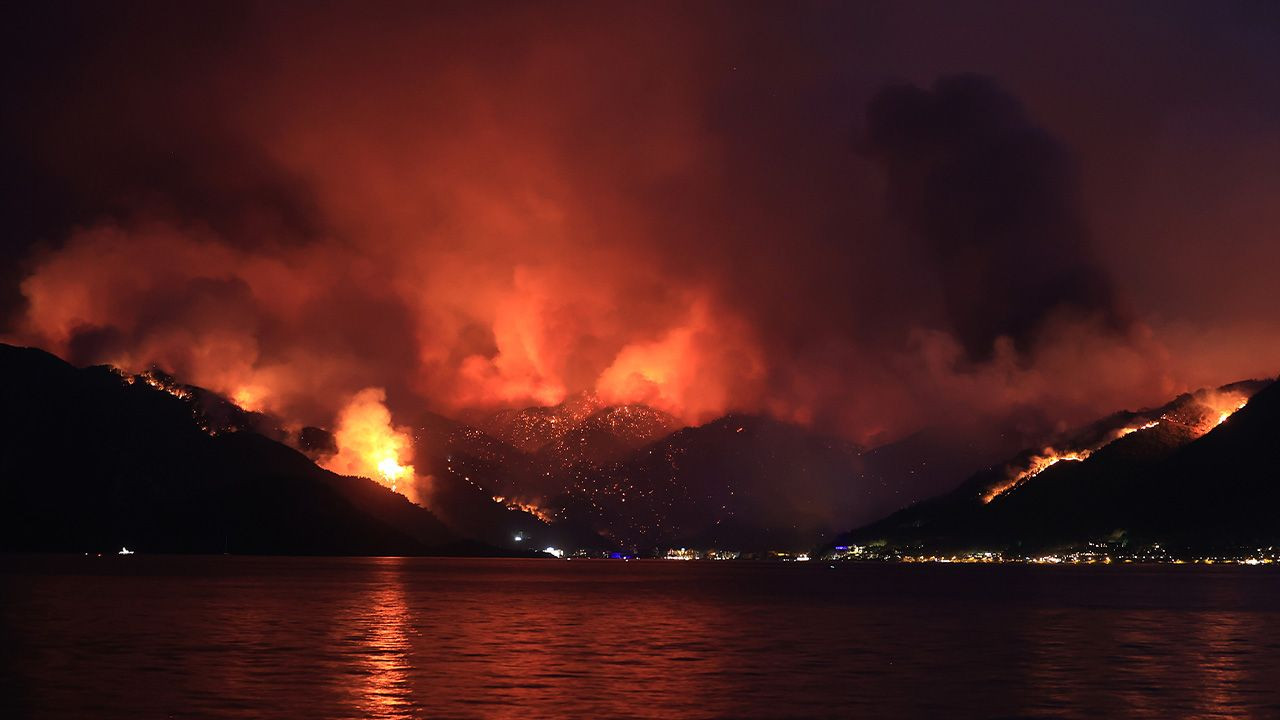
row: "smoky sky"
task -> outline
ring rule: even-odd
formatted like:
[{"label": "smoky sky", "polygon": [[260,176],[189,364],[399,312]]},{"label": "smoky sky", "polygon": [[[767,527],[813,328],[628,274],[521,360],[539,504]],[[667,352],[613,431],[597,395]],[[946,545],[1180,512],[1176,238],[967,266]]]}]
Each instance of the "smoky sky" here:
[{"label": "smoky sky", "polygon": [[1045,316],[1061,308],[1102,315],[1109,325],[1119,321],[1106,272],[1095,262],[1084,219],[1076,206],[1075,187],[1068,153],[1052,136],[1031,122],[1020,102],[987,77],[964,75],[939,78],[930,91],[908,85],[885,87],[873,99],[868,109],[867,152],[883,163],[888,181],[888,199],[895,214],[924,238],[933,254],[953,329],[972,358],[987,359],[997,338],[1009,337],[1025,350]]},{"label": "smoky sky", "polygon": [[347,397],[380,386],[396,415],[555,403],[584,390],[617,402],[646,402],[693,423],[733,410],[766,413],[872,443],[940,423],[1014,425],[1032,434],[1122,408],[1163,402],[1170,392],[1275,372],[1280,363],[1280,324],[1271,308],[1279,222],[1280,104],[1272,79],[1280,68],[1280,17],[1265,3],[863,4],[325,3],[139,3],[110,8],[51,2],[18,7],[5,25],[4,234],[0,319],[6,340],[42,346],[80,363],[153,364],[305,424],[330,425]]}]

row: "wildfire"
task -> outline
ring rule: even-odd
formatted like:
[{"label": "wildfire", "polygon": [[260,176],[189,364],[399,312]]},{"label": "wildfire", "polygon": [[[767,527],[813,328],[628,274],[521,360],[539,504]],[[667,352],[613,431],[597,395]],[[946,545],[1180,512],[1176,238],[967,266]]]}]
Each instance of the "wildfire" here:
[{"label": "wildfire", "polygon": [[398,461],[393,457],[388,456],[378,461],[377,467],[379,472],[386,483],[394,490],[396,489],[396,483],[406,475],[412,472],[412,466],[407,467],[400,465]]},{"label": "wildfire", "polygon": [[250,412],[261,412],[264,408],[264,399],[268,392],[266,388],[258,385],[243,385],[236,388],[231,395],[231,401],[243,410]]},{"label": "wildfire", "polygon": [[1076,451],[1060,452],[1051,447],[1045,447],[1043,453],[1032,457],[1027,468],[1009,477],[1004,481],[989,488],[982,497],[983,504],[989,503],[995,498],[1005,493],[1060,462],[1066,461],[1077,462],[1087,459],[1094,451],[1087,449]]},{"label": "wildfire", "polygon": [[190,400],[193,396],[191,392],[181,385],[171,379],[161,375],[152,370],[148,370],[136,375],[131,375],[118,371],[125,383],[132,385],[138,382],[142,382],[152,388],[166,393],[181,400]]},{"label": "wildfire", "polygon": [[1196,412],[1188,419],[1181,420],[1192,429],[1196,437],[1206,434],[1223,423],[1236,412],[1248,403],[1249,395],[1238,391],[1210,391],[1196,394],[1195,401]]},{"label": "wildfire", "polygon": [[403,461],[412,454],[412,439],[407,429],[394,427],[389,410],[385,407],[385,391],[380,388],[366,388],[355,395],[339,415],[334,438],[339,451],[323,462],[324,467],[339,474],[369,477],[418,503],[417,489],[411,481],[416,478],[414,466]]},{"label": "wildfire", "polygon": [[1224,422],[1237,411],[1243,408],[1248,402],[1247,398],[1236,401],[1224,409],[1218,402],[1209,406],[1218,414],[1212,427],[1216,427]]},{"label": "wildfire", "polygon": [[1086,460],[1095,452],[1121,438],[1159,425],[1160,421],[1156,420],[1137,426],[1126,426],[1109,432],[1100,443],[1092,447],[1072,450],[1061,450],[1046,446],[1040,454],[1033,456],[1025,469],[1012,474],[1003,481],[988,488],[980,498],[984,504],[989,503],[995,498],[1011,490],[1060,462],[1078,462]]},{"label": "wildfire", "polygon": [[1152,428],[1160,424],[1160,420],[1155,420],[1139,426],[1133,427],[1126,427],[1119,430],[1113,439],[1119,439],[1135,432]]},{"label": "wildfire", "polygon": [[496,502],[505,505],[507,508],[526,512],[536,517],[543,522],[549,524],[553,523],[555,519],[554,515],[546,510],[534,504],[505,497],[500,495],[496,495],[491,498]]}]

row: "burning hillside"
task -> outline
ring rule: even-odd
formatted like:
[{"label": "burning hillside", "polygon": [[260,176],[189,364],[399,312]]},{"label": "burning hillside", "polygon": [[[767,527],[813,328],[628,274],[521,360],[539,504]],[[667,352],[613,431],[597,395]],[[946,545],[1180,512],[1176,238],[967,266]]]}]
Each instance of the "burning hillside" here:
[{"label": "burning hillside", "polygon": [[1089,432],[1066,440],[1055,446],[1047,446],[1024,461],[1016,461],[1007,467],[1007,477],[984,490],[981,497],[983,503],[987,503],[1008,492],[1060,462],[1081,462],[1108,445],[1134,433],[1152,429],[1164,422],[1185,428],[1189,439],[1198,438],[1224,422],[1234,413],[1246,405],[1250,396],[1260,388],[1261,384],[1256,382],[1245,382],[1217,389],[1203,389],[1177,400],[1159,409],[1131,414],[1130,424],[1102,429],[1095,426]]},{"label": "burning hillside", "polygon": [[337,452],[322,460],[323,467],[341,474],[361,476],[377,480],[393,491],[401,493],[417,504],[427,506],[419,478],[409,460],[413,455],[412,437],[408,429],[393,427],[390,413],[385,406],[385,391],[380,388],[366,388],[355,395],[339,415],[334,437]]},{"label": "burning hillside", "polygon": [[[183,33],[149,32],[113,13],[94,24],[131,36],[68,59],[77,81],[65,83],[57,107],[32,101],[21,154],[48,174],[45,184],[66,192],[30,208],[62,207],[48,233],[21,238],[31,251],[10,265],[2,337],[47,349],[80,365],[107,363],[135,374],[155,366],[292,427],[337,427],[347,400],[368,387],[383,388],[392,427],[413,427],[422,411],[462,418],[525,452],[544,447],[602,407],[651,407],[678,426],[701,425],[733,412],[769,416],[866,446],[901,439],[945,418],[957,435],[972,427],[1018,424],[1025,439],[1086,421],[1115,406],[1151,404],[1214,373],[1263,368],[1272,358],[1205,350],[1132,315],[1087,221],[1070,150],[1010,85],[972,74],[943,75],[924,87],[869,82],[849,96],[842,63],[797,45],[798,75],[832,82],[825,90],[767,68],[735,73],[755,35],[708,8],[690,9],[647,29],[621,8],[502,13],[408,5],[366,13],[326,4],[261,7],[205,25],[162,14]],[[171,62],[163,39],[221,32],[231,35],[193,63]],[[505,48],[519,63],[490,57],[491,48]],[[86,117],[97,119],[93,132],[71,131]],[[780,123],[767,132],[749,117]]]},{"label": "burning hillside", "polygon": [[[609,511],[643,535],[685,503],[727,524],[752,515],[773,527],[821,528],[942,490],[961,461],[982,464],[1033,447],[972,493],[997,507],[1036,483],[1137,439],[1203,432],[1211,420],[1133,417],[1086,441],[1061,435],[1119,407],[1149,407],[1194,387],[1271,372],[1280,360],[1280,319],[1271,311],[1275,180],[1255,125],[1272,116],[1273,83],[1254,54],[1267,43],[1221,43],[1233,83],[1186,71],[1185,42],[1134,61],[1091,53],[1095,82],[1058,85],[1036,76],[1017,34],[943,42],[912,19],[886,23],[878,4],[686,4],[276,3],[36,3],[12,19],[12,108],[1,121],[8,227],[0,271],[0,340],[48,350],[79,368],[105,364],[169,394],[205,387],[185,408],[212,434],[247,428],[306,450],[309,457],[493,529],[524,505],[560,519]],[[749,452],[719,436],[726,417],[788,427]],[[725,454],[697,472],[666,440],[701,427],[689,443]],[[1177,69],[1171,85],[1131,94],[1157,59]],[[1178,82],[1221,102],[1230,119],[1202,118]],[[1081,44],[1053,39],[1037,48],[1074,63]],[[830,454],[790,432],[875,452]],[[1090,47],[1111,47],[1103,30],[1083,22]],[[1164,24],[1124,23],[1167,42]],[[962,27],[973,15],[957,8],[942,28]],[[1201,143],[1204,126],[1233,128]]]},{"label": "burning hillside", "polygon": [[[911,507],[848,535],[849,543],[875,543],[893,553],[994,551],[1024,553],[1037,548],[1082,547],[1088,542],[1159,542],[1167,547],[1176,542],[1206,547],[1213,543],[1239,543],[1243,537],[1276,537],[1259,523],[1254,505],[1267,490],[1277,468],[1271,462],[1280,429],[1278,382],[1249,381],[1184,395],[1160,408],[1115,414],[1040,450],[1026,452],[1011,461],[976,474],[952,493]],[[1224,493],[1236,499],[1218,515],[1197,513],[1196,506]],[[1238,526],[1222,525],[1230,516],[1242,518]]]},{"label": "burning hillside", "polygon": [[266,419],[246,414],[202,389],[181,384],[155,371],[131,376],[103,367],[75,368],[41,351],[0,344],[0,456],[6,472],[0,473],[0,551],[96,553],[126,545],[144,552],[327,554],[422,554],[457,538],[432,514],[368,480],[339,476],[316,467],[301,454],[248,426]]}]

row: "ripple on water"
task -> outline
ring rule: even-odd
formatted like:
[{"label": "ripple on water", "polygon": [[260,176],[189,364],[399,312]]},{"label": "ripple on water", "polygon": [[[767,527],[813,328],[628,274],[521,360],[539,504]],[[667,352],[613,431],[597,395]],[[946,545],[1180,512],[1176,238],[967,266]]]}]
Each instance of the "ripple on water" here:
[{"label": "ripple on water", "polygon": [[730,717],[932,716],[1266,717],[1280,706],[1280,575],[1265,567],[1203,573],[1182,568],[1056,568],[1034,574],[1010,569],[861,565],[808,567],[793,564],[360,559],[167,558],[137,556],[126,559],[8,558],[4,572],[2,717],[131,718],[152,716],[385,718]]}]

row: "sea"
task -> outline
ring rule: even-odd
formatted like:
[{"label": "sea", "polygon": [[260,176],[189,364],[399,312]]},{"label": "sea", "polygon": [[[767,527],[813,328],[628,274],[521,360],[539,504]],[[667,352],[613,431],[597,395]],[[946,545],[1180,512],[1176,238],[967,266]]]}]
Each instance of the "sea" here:
[{"label": "sea", "polygon": [[959,565],[799,562],[163,556],[0,556],[0,718],[504,718],[1280,718],[1280,572],[1274,567],[1138,565],[1086,566]]}]

